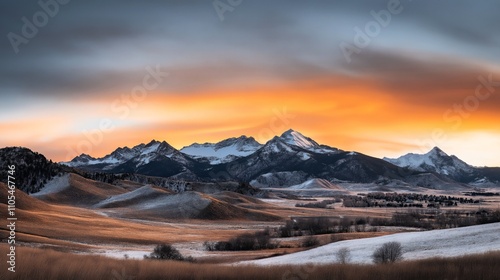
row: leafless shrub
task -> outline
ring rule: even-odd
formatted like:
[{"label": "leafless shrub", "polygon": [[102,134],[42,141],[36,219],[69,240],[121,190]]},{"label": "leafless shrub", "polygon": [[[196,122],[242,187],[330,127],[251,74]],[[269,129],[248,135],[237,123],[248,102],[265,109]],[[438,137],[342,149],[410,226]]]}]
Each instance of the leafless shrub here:
[{"label": "leafless shrub", "polygon": [[375,251],[372,256],[373,260],[376,264],[380,264],[393,263],[395,262],[403,259],[402,255],[403,255],[401,243],[397,242],[389,242],[384,244],[376,250]]},{"label": "leafless shrub", "polygon": [[349,262],[350,262],[351,257],[349,248],[344,247],[342,248],[341,248],[336,252],[336,256],[337,262],[342,263],[340,264],[345,264]]}]

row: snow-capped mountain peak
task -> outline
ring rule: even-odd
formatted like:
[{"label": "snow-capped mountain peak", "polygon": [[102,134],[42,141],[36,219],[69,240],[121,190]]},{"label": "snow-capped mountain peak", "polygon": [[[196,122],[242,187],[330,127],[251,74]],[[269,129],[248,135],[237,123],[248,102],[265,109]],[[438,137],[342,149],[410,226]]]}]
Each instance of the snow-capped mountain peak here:
[{"label": "snow-capped mountain peak", "polygon": [[180,150],[183,153],[197,159],[204,159],[209,161],[213,165],[228,162],[240,157],[248,156],[263,146],[252,137],[241,136],[237,138],[231,138],[215,143],[206,143],[202,144],[196,143],[185,147]]},{"label": "snow-capped mountain peak", "polygon": [[96,159],[91,156],[87,154],[82,153],[82,154],[76,157],[72,160],[68,162],[66,162],[62,163],[68,166],[73,167],[82,165],[86,165],[96,160]]},{"label": "snow-capped mountain peak", "polygon": [[84,161],[95,160],[93,159],[96,159],[91,156],[87,154],[82,153],[82,154],[76,157],[78,159]]},{"label": "snow-capped mountain peak", "polygon": [[441,157],[445,157],[449,155],[447,154],[438,147],[435,147],[429,151],[426,155],[433,156]]},{"label": "snow-capped mountain peak", "polygon": [[131,160],[135,161],[136,166],[147,164],[156,157],[161,156],[170,158],[174,156],[177,161],[186,162],[183,158],[178,156],[179,152],[165,141],[161,142],[153,140],[147,144],[142,143],[131,148],[127,147],[120,147],[111,153],[101,158],[94,158],[85,154],[80,155],[69,162],[62,162],[62,164],[73,167],[96,165],[103,165],[102,170],[109,170],[117,166],[125,163]]},{"label": "snow-capped mountain peak", "polygon": [[286,131],[279,137],[287,144],[297,146],[302,148],[307,149],[320,146],[319,145],[319,144],[310,138],[303,135],[299,132],[298,132],[291,129]]},{"label": "snow-capped mountain peak", "polygon": [[420,171],[430,171],[445,175],[457,175],[460,173],[470,173],[473,169],[472,167],[455,156],[450,156],[443,151],[439,147],[435,147],[425,154],[418,154],[410,153],[402,156],[396,159],[384,158],[384,160],[400,167],[405,167]]},{"label": "snow-capped mountain peak", "polygon": [[[339,149],[330,147],[325,145],[321,145],[317,143],[317,142],[310,138],[305,136],[299,132],[292,129],[289,129],[283,133],[280,137],[274,137],[280,139],[284,143],[290,146],[294,146],[316,153],[323,153],[321,154],[330,153],[336,153],[341,152]],[[271,140],[272,141],[275,139]]]}]

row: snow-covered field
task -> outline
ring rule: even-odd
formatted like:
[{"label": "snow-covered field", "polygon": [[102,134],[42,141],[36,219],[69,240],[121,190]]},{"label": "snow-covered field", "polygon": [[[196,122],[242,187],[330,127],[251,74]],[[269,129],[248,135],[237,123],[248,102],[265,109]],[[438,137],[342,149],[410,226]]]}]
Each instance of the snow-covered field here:
[{"label": "snow-covered field", "polygon": [[402,244],[404,259],[409,260],[422,259],[434,257],[449,257],[500,250],[500,223],[450,229],[421,232],[401,233],[379,237],[344,241],[330,244],[306,251],[266,259],[237,263],[248,265],[294,265],[310,263],[326,264],[327,263],[335,263],[336,259],[335,255],[338,250],[345,247],[349,249],[352,263],[372,263],[372,255],[375,249],[385,243],[394,241]]}]

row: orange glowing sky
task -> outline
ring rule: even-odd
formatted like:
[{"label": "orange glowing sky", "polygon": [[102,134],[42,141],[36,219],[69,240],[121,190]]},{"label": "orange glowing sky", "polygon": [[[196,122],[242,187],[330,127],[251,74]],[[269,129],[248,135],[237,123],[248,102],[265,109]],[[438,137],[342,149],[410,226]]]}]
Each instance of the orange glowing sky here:
[{"label": "orange glowing sky", "polygon": [[[348,60],[339,46],[342,42],[355,43],[355,30],[371,20],[370,11],[384,9],[388,1],[314,1],[314,6],[302,1],[289,1],[281,4],[249,0],[221,20],[211,5],[185,1],[174,1],[143,3],[128,1],[69,5],[31,40],[15,53],[10,45],[2,45],[0,72],[0,146],[26,146],[56,161],[67,161],[83,152],[99,158],[119,147],[132,146],[155,139],[166,141],[178,149],[196,142],[215,142],[242,135],[252,136],[261,144],[291,128],[323,144],[379,157],[397,157],[408,152],[425,153],[435,146],[475,166],[500,166],[500,33],[492,22],[498,22],[498,2],[457,5],[451,1],[442,1],[443,10],[422,2],[412,2],[383,30]],[[134,99],[132,93],[155,68],[167,74],[147,89],[145,98]],[[23,22],[16,17],[8,17],[0,28],[3,33],[20,32]],[[28,15],[37,9],[36,4],[14,3],[5,8],[12,9],[11,14]],[[114,129],[101,131],[103,121]],[[90,10],[91,22],[80,10]]]},{"label": "orange glowing sky", "polygon": [[[56,161],[66,161],[79,154],[86,153],[96,156],[104,156],[119,146],[132,146],[152,140],[165,140],[178,149],[195,142],[214,142],[241,135],[252,136],[262,143],[290,128],[297,130],[321,143],[347,150],[353,150],[379,157],[388,156],[395,157],[407,152],[425,153],[436,145],[451,154],[455,154],[472,164],[481,165],[500,165],[496,148],[500,146],[500,115],[497,110],[499,102],[498,95],[491,95],[488,100],[480,101],[476,111],[464,106],[465,116],[454,110],[454,106],[462,104],[470,96],[474,97],[474,91],[456,90],[426,94],[432,100],[423,100],[410,96],[402,97],[370,80],[355,83],[349,79],[342,80],[333,76],[281,85],[270,85],[245,88],[238,90],[205,90],[188,94],[170,94],[152,91],[141,101],[134,101],[129,93],[117,94],[110,98],[82,101],[77,105],[59,103],[57,111],[50,108],[33,108],[32,114],[40,117],[28,117],[1,124],[2,131],[12,131],[2,137],[5,144],[27,146],[46,155]],[[98,125],[103,121],[109,121],[112,131]],[[121,95],[129,98],[129,104],[122,100]]]}]

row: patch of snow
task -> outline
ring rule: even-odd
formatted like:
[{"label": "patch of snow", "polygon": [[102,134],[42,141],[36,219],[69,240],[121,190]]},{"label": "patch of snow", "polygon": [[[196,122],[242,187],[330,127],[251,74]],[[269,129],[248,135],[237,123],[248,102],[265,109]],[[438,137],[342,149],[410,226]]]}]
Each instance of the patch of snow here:
[{"label": "patch of snow", "polygon": [[300,184],[291,186],[286,189],[297,190],[303,190],[320,189],[324,189],[339,188],[328,181],[324,179],[312,179]]},{"label": "patch of snow", "polygon": [[282,256],[253,261],[241,262],[236,264],[251,265],[299,265],[309,263],[325,264],[337,262],[335,254],[338,250],[345,247],[349,249],[352,263],[372,263],[372,255],[374,251],[385,243],[390,242],[400,242],[403,250],[403,258],[407,260],[412,260],[436,257],[451,257],[500,250],[500,223],[441,230],[436,230],[420,232],[400,233],[378,237],[344,241],[333,243],[309,250]]},{"label": "patch of snow", "polygon": [[132,207],[139,210],[148,210],[163,207],[167,208],[171,207],[178,208],[180,205],[187,208],[192,207],[196,209],[203,209],[208,206],[211,202],[209,199],[201,197],[199,194],[192,192],[185,192],[180,194],[172,195],[168,195],[137,204]]},{"label": "patch of snow", "polygon": [[99,250],[95,252],[97,254],[112,258],[119,259],[125,259],[125,255],[127,255],[129,259],[137,259],[141,260],[144,259],[144,255],[148,255],[152,252],[154,248],[153,247],[150,251],[124,250]]},{"label": "patch of snow", "polygon": [[136,165],[136,167],[143,165],[148,164],[155,155],[153,153],[152,155],[148,155],[144,157],[141,157],[141,161],[139,161]]},{"label": "patch of snow", "polygon": [[99,208],[115,202],[125,201],[134,199],[138,197],[145,196],[158,192],[149,185],[147,185],[130,192],[113,196],[107,199],[102,201],[95,205],[93,206]]},{"label": "patch of snow", "polygon": [[70,174],[66,174],[64,175],[55,177],[51,180],[45,184],[45,186],[38,192],[30,195],[36,197],[50,194],[57,193],[64,190],[69,187],[69,180]]},{"label": "patch of snow", "polygon": [[320,146],[322,147],[311,147],[306,150],[317,153],[321,154],[334,153],[338,153],[339,151],[338,149],[325,146]]},{"label": "patch of snow", "polygon": [[141,154],[143,155],[147,155],[153,152],[156,152],[158,148],[160,145],[160,143],[158,142],[156,143],[155,143],[148,147],[143,150],[142,150]]},{"label": "patch of snow", "polygon": [[273,173],[266,173],[260,176],[263,176],[261,177],[269,178],[273,176]]},{"label": "patch of snow", "polygon": [[306,149],[316,147],[320,146],[316,143],[316,142],[311,139],[306,137],[300,133],[293,130],[289,130],[282,134],[280,138],[287,144],[297,146]]},{"label": "patch of snow", "polygon": [[301,160],[305,160],[304,161],[309,159],[311,158],[310,154],[302,152],[301,151],[298,155],[300,156]]}]

